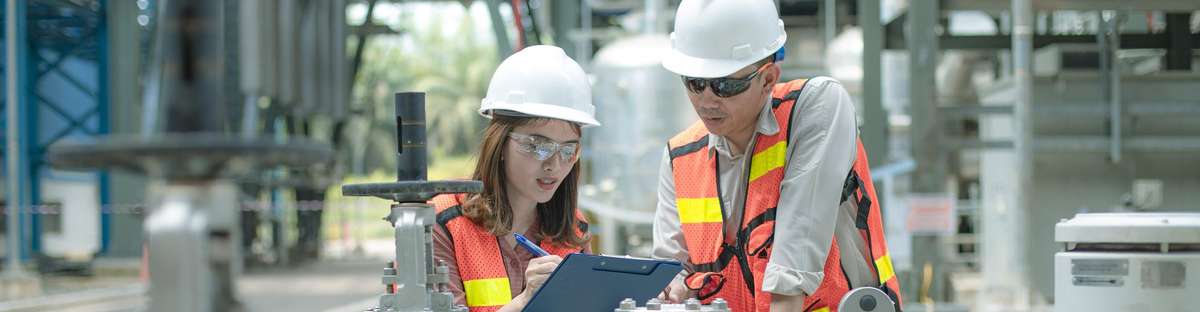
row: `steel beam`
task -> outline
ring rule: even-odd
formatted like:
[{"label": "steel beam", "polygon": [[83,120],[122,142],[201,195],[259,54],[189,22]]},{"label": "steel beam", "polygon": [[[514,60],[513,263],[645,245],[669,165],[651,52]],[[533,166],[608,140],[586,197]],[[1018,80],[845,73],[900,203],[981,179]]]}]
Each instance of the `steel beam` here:
[{"label": "steel beam", "polygon": [[[943,50],[1003,50],[1011,48],[1011,41],[1008,35],[961,35],[957,36],[949,35],[943,35],[938,37],[939,44]],[[1166,34],[1121,34],[1120,39],[1123,48],[1132,49],[1168,49],[1172,47],[1172,39]],[[1095,44],[1095,35],[1034,35],[1032,45],[1035,50],[1052,44],[1067,43],[1074,43]],[[892,32],[889,37],[885,38],[885,50],[904,50],[909,46],[903,36]],[[1183,34],[1188,39],[1179,41],[1184,42],[1193,49],[1200,49],[1200,34]]]},{"label": "steel beam", "polygon": [[[1036,0],[1030,7],[1037,11],[1053,11],[1057,10],[1072,11],[1114,10],[1125,11],[1154,11],[1187,12],[1200,10],[1200,2],[1187,0],[1140,0],[1136,1],[1122,0]],[[946,11],[984,11],[993,13],[1010,11],[1011,7],[1004,1],[984,0],[945,0],[943,6]]]}]

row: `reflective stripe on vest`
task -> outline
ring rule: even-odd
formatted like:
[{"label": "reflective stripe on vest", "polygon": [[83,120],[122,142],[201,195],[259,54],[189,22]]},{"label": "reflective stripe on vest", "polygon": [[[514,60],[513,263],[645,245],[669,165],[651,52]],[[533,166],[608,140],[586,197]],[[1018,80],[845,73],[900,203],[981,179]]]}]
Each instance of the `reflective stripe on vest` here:
[{"label": "reflective stripe on vest", "polygon": [[854,180],[853,186],[844,188],[843,193],[850,195],[842,201],[852,199],[856,201],[858,210],[856,218],[856,226],[869,247],[868,261],[878,277],[881,289],[892,298],[896,305],[898,310],[902,303],[902,299],[900,295],[900,286],[887,248],[880,209],[873,183],[871,179],[868,157],[861,139],[857,143],[857,159],[847,180]]},{"label": "reflective stripe on vest", "polygon": [[464,292],[468,307],[502,306],[511,300],[511,291],[508,276],[496,278],[487,278],[468,280],[463,280]]},{"label": "reflective stripe on vest", "polygon": [[[471,312],[487,312],[494,311],[511,301],[513,295],[509,278],[500,251],[498,238],[469,219],[462,217],[461,204],[464,198],[464,194],[443,194],[433,198],[430,202],[435,208],[437,223],[447,231],[455,249],[454,252],[459,276],[462,281],[466,303]],[[567,248],[544,239],[539,245],[549,253],[563,257],[571,253],[581,252],[582,248]],[[587,224],[581,212],[575,211],[578,222],[577,234],[586,236]]]},{"label": "reflective stripe on vest", "polygon": [[[723,225],[724,217],[718,188],[719,182],[715,153],[707,150],[708,131],[698,122],[670,140],[669,147],[680,220],[691,262],[695,264],[696,272],[688,276],[686,284],[694,290],[716,290],[711,293],[699,293],[706,304],[717,297],[726,299],[733,311],[769,311],[770,294],[761,292],[761,284],[772,248],[775,208],[779,198],[779,186],[784,174],[793,108],[804,87],[804,80],[798,80],[774,86],[771,106],[782,131],[774,135],[759,135],[753,144],[745,204],[735,244],[725,244]],[[870,177],[866,153],[859,140],[856,161],[843,190],[843,201],[854,200],[858,205],[858,227],[870,249],[868,262],[879,278],[882,289],[899,304],[899,289],[883,237],[882,222]],[[805,311],[836,311],[836,306],[851,286],[842,266],[836,238],[831,243],[823,271],[825,276],[815,292],[809,295],[804,304]],[[713,288],[713,282],[722,284]]]}]

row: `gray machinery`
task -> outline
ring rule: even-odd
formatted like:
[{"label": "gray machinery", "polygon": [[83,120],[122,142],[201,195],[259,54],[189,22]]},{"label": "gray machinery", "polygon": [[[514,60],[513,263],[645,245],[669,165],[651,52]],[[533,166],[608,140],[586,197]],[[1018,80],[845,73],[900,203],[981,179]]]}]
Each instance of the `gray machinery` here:
[{"label": "gray machinery", "polygon": [[700,301],[694,298],[690,298],[681,304],[670,304],[664,303],[656,298],[649,299],[646,303],[646,307],[636,307],[636,301],[630,298],[626,298],[620,304],[618,308],[614,309],[614,312],[660,311],[671,311],[686,312],[690,311],[707,312],[728,312],[732,311],[728,307],[726,301],[720,298],[714,299],[710,305],[701,305]]},{"label": "gray machinery", "polygon": [[395,261],[385,266],[382,281],[385,286],[385,292],[380,298],[379,306],[371,311],[386,312],[407,312],[422,311],[445,312],[466,312],[467,308],[453,303],[453,295],[446,290],[446,285],[449,281],[446,266],[434,263],[431,230],[435,220],[434,208],[425,203],[436,195],[446,193],[477,193],[482,191],[482,181],[427,181],[425,134],[424,93],[396,93],[395,100],[398,146],[397,182],[344,185],[342,191],[345,196],[373,196],[395,201],[386,220],[393,225],[395,236]]},{"label": "gray machinery", "polygon": [[152,178],[147,190],[148,212],[144,225],[150,272],[149,311],[243,311],[236,297],[235,280],[240,270],[238,203],[234,180],[259,168],[302,167],[332,159],[332,152],[327,146],[304,140],[282,140],[225,134],[228,107],[224,103],[224,87],[222,1],[160,1],[161,22],[156,57],[161,64],[161,84],[150,87],[157,95],[148,97],[145,104],[147,128],[140,134],[110,136],[89,142],[63,142],[50,147],[47,157],[52,165],[65,169],[113,169],[144,173]]},{"label": "gray machinery", "polygon": [[1054,256],[1054,275],[1055,311],[1195,311],[1200,304],[1200,253],[1200,213],[1084,213],[1058,223],[1055,230],[1055,240],[1065,245],[1065,249]]},{"label": "gray machinery", "polygon": [[[838,311],[849,312],[896,312],[895,304],[886,293],[875,287],[859,287],[848,292],[839,303]],[[681,304],[669,304],[661,302],[658,298],[653,298],[647,301],[645,307],[638,307],[635,300],[628,298],[621,302],[618,308],[614,309],[615,312],[661,311],[674,312],[730,312],[727,302],[720,298],[714,299],[710,305],[701,305],[699,300],[691,297]]]}]

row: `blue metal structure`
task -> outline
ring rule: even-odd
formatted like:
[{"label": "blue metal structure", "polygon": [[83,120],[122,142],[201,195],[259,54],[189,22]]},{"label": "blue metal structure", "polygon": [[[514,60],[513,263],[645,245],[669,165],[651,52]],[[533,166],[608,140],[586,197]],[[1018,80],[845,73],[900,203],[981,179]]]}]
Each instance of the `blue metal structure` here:
[{"label": "blue metal structure", "polygon": [[[4,144],[4,155],[7,163],[8,157],[18,155],[18,165],[14,168],[5,167],[6,182],[8,175],[17,175],[19,182],[15,188],[8,188],[9,192],[13,190],[21,194],[7,194],[17,197],[18,202],[14,203],[18,208],[18,218],[20,237],[19,242],[28,242],[31,234],[27,226],[28,222],[27,218],[32,202],[31,196],[33,184],[30,156],[31,136],[26,134],[30,134],[32,117],[27,97],[21,96],[21,102],[15,105],[18,131],[21,135],[11,139],[6,133]],[[0,9],[5,33],[4,50],[6,57],[0,60],[7,76],[9,70],[15,70],[17,75],[18,91],[24,96],[29,88],[29,80],[30,68],[28,60],[27,19],[26,20],[27,2],[17,1],[14,15],[17,17],[15,47],[8,47],[8,8],[7,4]],[[4,125],[6,130],[9,125],[8,112],[8,87],[6,82],[3,87],[6,95],[3,99],[5,112]],[[17,64],[8,64],[7,53],[10,48],[25,52],[17,54]],[[18,258],[28,258],[29,253],[29,246],[22,245],[19,249]],[[8,144],[9,139],[18,140],[18,150],[10,152]]]},{"label": "blue metal structure", "polygon": [[[23,259],[41,251],[41,218],[36,208],[39,203],[41,180],[51,172],[44,160],[45,151],[51,145],[63,139],[88,140],[109,133],[110,108],[108,90],[108,41],[106,11],[106,0],[78,1],[52,0],[23,1],[18,16],[26,19],[18,33],[25,37],[16,48],[26,51],[25,58],[17,64],[24,75],[22,80],[23,103],[19,103],[22,114],[20,139],[24,161],[21,184],[28,187],[26,208],[22,214],[23,233],[21,242],[29,244],[22,248]],[[109,205],[109,186],[107,173],[99,173],[97,177],[101,208]],[[110,218],[107,209],[102,209],[100,216],[101,224],[101,254],[107,250]]]}]

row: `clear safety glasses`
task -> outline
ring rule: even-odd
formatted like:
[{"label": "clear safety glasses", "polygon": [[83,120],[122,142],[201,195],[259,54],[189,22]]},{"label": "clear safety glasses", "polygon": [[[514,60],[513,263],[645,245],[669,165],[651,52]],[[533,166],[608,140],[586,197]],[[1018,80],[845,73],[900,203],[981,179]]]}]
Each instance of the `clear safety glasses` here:
[{"label": "clear safety glasses", "polygon": [[539,135],[531,135],[512,132],[508,136],[517,144],[518,150],[532,156],[539,161],[544,161],[550,159],[553,155],[558,154],[561,160],[568,162],[573,162],[577,159],[580,149],[579,143],[575,142],[567,143],[560,143]]}]

